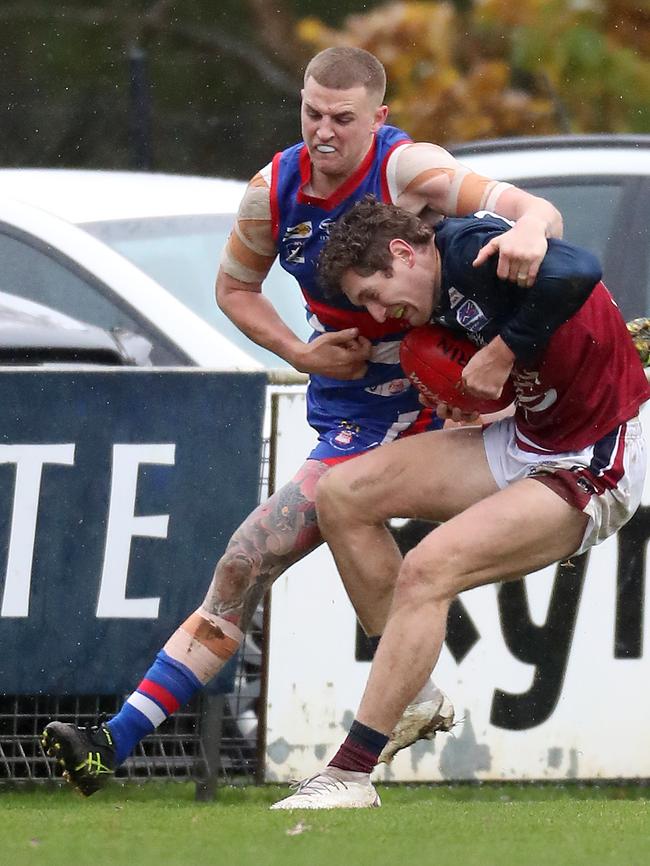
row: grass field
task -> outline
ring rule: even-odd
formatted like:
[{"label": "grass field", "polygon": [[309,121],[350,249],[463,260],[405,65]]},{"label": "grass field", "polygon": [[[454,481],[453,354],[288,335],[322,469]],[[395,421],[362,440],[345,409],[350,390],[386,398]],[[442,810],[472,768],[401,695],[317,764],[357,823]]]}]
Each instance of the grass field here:
[{"label": "grass field", "polygon": [[379,786],[384,806],[375,810],[321,812],[268,812],[268,805],[287,791],[279,788],[221,788],[214,803],[195,803],[193,786],[185,784],[122,786],[115,785],[86,800],[69,789],[0,792],[0,862],[5,866],[29,866],[33,864],[93,866],[206,866],[213,863],[228,866],[326,866],[367,866],[438,864],[445,866],[585,866],[647,866],[650,862],[650,790],[646,788],[518,786],[400,787]]}]

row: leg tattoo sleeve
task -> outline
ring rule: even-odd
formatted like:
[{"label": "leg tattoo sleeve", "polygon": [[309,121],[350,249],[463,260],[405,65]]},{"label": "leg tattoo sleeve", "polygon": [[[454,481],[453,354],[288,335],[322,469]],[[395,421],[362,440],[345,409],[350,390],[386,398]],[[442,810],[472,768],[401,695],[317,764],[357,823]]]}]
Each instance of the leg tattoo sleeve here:
[{"label": "leg tattoo sleeve", "polygon": [[257,508],[236,531],[216,567],[212,583],[202,606],[205,613],[221,617],[245,631],[254,612],[266,591],[285,570],[319,545],[322,541],[318,527],[315,505],[316,483],[329,467],[319,461],[309,460],[301,468],[294,478]]}]

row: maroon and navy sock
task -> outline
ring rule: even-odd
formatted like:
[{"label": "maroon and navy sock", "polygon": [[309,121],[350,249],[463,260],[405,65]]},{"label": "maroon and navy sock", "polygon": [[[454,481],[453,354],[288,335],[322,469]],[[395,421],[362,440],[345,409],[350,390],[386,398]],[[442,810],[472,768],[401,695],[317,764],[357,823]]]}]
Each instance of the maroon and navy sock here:
[{"label": "maroon and navy sock", "polygon": [[371,773],[375,766],[381,752],[388,741],[389,737],[359,722],[354,719],[348,735],[329,765],[348,771]]}]

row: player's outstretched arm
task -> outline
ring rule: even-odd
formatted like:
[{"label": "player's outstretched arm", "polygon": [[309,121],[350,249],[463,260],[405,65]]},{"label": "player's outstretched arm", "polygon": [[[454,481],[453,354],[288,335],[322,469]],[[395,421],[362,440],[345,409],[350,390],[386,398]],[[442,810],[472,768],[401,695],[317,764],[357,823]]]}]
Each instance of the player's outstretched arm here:
[{"label": "player's outstretched arm", "polygon": [[286,324],[279,315],[270,301],[263,295],[261,282],[245,283],[231,276],[221,266],[217,277],[215,289],[217,304],[224,313],[236,326],[254,342],[290,362],[291,353],[302,341]]},{"label": "player's outstretched arm", "polygon": [[393,181],[394,202],[418,214],[426,208],[436,213],[448,216],[462,216],[482,210],[492,211],[515,222],[514,227],[480,251],[475,263],[477,267],[493,254],[498,256],[498,276],[525,286],[532,285],[547,248],[546,238],[562,236],[563,227],[561,214],[550,202],[507,184],[476,174],[439,146],[425,143],[418,143],[398,149],[395,154],[393,166],[389,161],[388,175]]},{"label": "player's outstretched arm", "polygon": [[291,355],[299,349],[303,342],[286,324],[270,301],[262,293],[262,287],[277,255],[276,241],[273,234],[269,184],[269,165],[255,175],[249,183],[239,206],[235,223],[221,255],[221,261],[216,280],[215,293],[218,306],[239,329],[254,342],[292,363]]},{"label": "player's outstretched arm", "polygon": [[223,252],[215,289],[217,302],[220,308],[242,332],[252,340],[285,360],[300,372],[311,373],[344,380],[361,378],[365,374],[371,346],[368,340],[359,336],[357,329],[321,335],[308,343],[300,339],[284,321],[271,303],[263,294],[263,285],[277,253],[272,227],[269,184],[269,166],[251,180],[240,204],[235,224]]}]

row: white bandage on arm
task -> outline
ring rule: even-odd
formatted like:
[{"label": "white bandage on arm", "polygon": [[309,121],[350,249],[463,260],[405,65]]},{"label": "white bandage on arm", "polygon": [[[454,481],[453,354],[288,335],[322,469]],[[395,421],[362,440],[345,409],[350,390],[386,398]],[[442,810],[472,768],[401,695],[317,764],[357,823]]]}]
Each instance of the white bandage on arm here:
[{"label": "white bandage on arm", "polygon": [[511,183],[491,181],[493,185],[490,190],[486,190],[486,197],[485,204],[480,207],[479,210],[495,211],[498,198],[504,191],[513,187]]},{"label": "white bandage on arm", "polygon": [[390,157],[387,166],[387,179],[392,181],[397,197],[394,201],[412,209],[411,203],[420,200],[438,213],[450,216],[465,215],[481,210],[493,210],[501,193],[512,185],[481,176],[460,163],[448,152],[437,145],[419,143],[398,148]]},{"label": "white bandage on arm", "polygon": [[244,283],[261,283],[265,278],[275,258],[277,250],[273,239],[269,184],[264,170],[253,177],[247,188],[239,208],[235,224],[221,255],[220,265],[226,274]]}]

